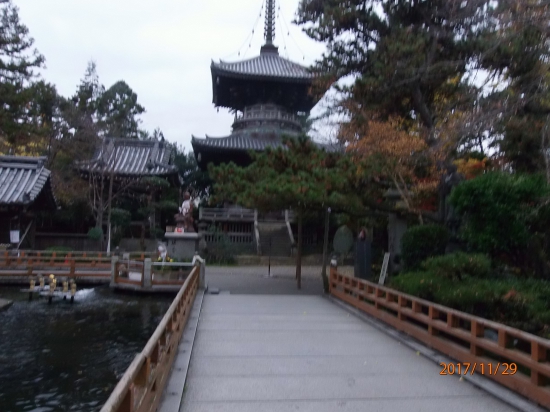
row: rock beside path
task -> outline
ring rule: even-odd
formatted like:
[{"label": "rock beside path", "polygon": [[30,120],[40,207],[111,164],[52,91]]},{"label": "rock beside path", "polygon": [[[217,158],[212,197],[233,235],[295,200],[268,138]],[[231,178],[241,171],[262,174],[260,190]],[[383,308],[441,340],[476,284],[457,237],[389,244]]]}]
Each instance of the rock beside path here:
[{"label": "rock beside path", "polygon": [[6,310],[9,306],[11,306],[13,302],[5,299],[1,299],[0,297],[0,311]]}]

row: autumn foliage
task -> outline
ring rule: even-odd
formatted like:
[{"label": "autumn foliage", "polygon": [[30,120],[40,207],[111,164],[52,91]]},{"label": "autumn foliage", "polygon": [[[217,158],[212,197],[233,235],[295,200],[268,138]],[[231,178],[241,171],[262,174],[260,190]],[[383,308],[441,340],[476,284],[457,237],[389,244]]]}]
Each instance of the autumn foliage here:
[{"label": "autumn foliage", "polygon": [[[385,182],[399,191],[405,206],[409,211],[418,215],[421,221],[421,211],[427,209],[431,210],[435,208],[433,199],[440,180],[439,172],[436,166],[438,158],[438,153],[436,149],[429,147],[421,132],[408,125],[401,119],[397,117],[392,117],[386,120],[381,119],[375,115],[363,112],[354,114],[351,121],[343,124],[340,129],[340,140],[345,143],[347,152],[362,164],[370,166],[368,172],[375,174],[371,178],[379,182]],[[359,170],[359,174],[368,171]]]}]

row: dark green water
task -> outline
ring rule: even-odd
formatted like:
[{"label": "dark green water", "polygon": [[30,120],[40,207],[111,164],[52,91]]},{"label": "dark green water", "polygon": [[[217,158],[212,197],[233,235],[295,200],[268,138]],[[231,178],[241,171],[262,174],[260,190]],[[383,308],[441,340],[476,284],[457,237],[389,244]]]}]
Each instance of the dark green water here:
[{"label": "dark green water", "polygon": [[13,300],[15,304],[6,311],[0,313],[0,412],[17,412],[98,411],[136,354],[140,352],[162,318],[174,297],[158,296],[146,297],[116,294],[106,287],[98,287],[77,292],[76,301],[73,305],[59,301],[50,305],[43,299],[28,302],[25,294],[18,292],[19,288],[0,287],[0,297]]}]

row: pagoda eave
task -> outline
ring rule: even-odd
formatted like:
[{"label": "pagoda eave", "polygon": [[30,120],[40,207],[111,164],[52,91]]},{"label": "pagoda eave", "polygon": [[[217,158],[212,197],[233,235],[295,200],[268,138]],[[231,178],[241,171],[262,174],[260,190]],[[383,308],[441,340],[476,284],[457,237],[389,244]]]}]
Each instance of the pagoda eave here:
[{"label": "pagoda eave", "polygon": [[246,80],[255,81],[253,80],[262,81],[290,83],[296,83],[310,86],[316,76],[313,74],[307,77],[283,76],[279,76],[260,74],[241,72],[237,72],[221,68],[212,63],[211,68],[213,80],[216,81],[217,76],[235,79]]}]

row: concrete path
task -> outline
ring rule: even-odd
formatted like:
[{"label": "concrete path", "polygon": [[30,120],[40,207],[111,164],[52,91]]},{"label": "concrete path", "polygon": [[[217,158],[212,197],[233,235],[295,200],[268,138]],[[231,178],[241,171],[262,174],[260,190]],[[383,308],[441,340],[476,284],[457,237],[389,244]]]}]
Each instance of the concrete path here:
[{"label": "concrete path", "polygon": [[[455,376],[439,376],[440,367],[350,314],[321,296],[267,295],[235,294],[231,290],[231,294],[205,295],[201,312],[182,404],[179,411],[192,412],[243,412],[302,411],[311,412],[334,411],[355,412],[434,411],[513,411],[510,407]],[[260,286],[260,281],[251,274],[250,279]]]},{"label": "concrete path", "polygon": [[206,281],[210,290],[217,289],[221,293],[262,295],[267,294],[302,295],[306,294],[321,295],[323,291],[320,266],[304,266],[302,269],[302,289],[298,291],[295,276],[295,266],[272,266],[269,274],[268,266],[226,267],[206,266]]}]

